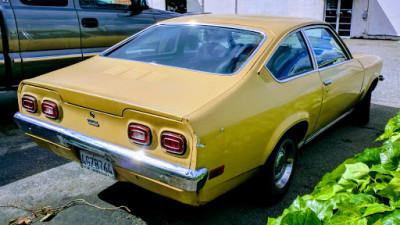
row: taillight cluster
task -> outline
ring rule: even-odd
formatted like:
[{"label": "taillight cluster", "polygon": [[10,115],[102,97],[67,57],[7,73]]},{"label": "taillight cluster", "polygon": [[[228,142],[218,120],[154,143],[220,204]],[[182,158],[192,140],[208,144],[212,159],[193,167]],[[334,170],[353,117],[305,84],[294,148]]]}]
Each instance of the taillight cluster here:
[{"label": "taillight cluster", "polygon": [[29,112],[36,113],[37,111],[37,102],[36,98],[28,95],[24,95],[22,98],[22,105],[25,110]]},{"label": "taillight cluster", "polygon": [[[176,133],[170,132],[162,132],[160,137],[160,141],[162,148],[168,152],[179,155],[185,154],[186,150],[186,140],[184,136]],[[146,146],[150,145],[152,141],[152,136],[150,128],[143,125],[133,123],[128,126],[128,136],[130,140],[134,143]]]},{"label": "taillight cluster", "polygon": [[[51,101],[45,100],[44,100],[41,105],[42,113],[47,117],[53,119],[57,119],[59,115],[59,112],[57,104]],[[36,113],[38,110],[38,102],[36,98],[32,96],[28,95],[24,95],[22,98],[22,107],[27,111],[32,113]]]},{"label": "taillight cluster", "polygon": [[182,135],[170,132],[163,132],[161,135],[161,146],[168,152],[180,155],[182,155],[185,153],[186,145],[186,141],[184,137]]},{"label": "taillight cluster", "polygon": [[145,126],[137,124],[130,124],[128,128],[128,135],[130,140],[135,143],[138,144],[147,146],[151,144],[151,132],[149,128]]}]

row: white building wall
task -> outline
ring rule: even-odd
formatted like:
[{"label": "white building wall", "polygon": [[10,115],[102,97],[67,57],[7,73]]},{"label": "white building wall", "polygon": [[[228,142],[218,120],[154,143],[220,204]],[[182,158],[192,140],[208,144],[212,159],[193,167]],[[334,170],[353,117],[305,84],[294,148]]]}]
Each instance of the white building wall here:
[{"label": "white building wall", "polygon": [[278,1],[274,0],[238,0],[238,14],[257,14],[278,15],[313,18],[322,20],[324,15],[324,0],[301,0],[303,1],[295,0],[282,0]]},{"label": "white building wall", "polygon": [[374,38],[391,38],[400,36],[400,0],[354,0],[351,32],[351,36],[355,37]]},{"label": "white building wall", "polygon": [[368,23],[369,21],[369,26],[367,31],[368,35],[381,35],[400,36],[400,0],[370,0],[369,14]]},{"label": "white building wall", "polygon": [[[322,20],[324,12],[324,0],[252,0],[188,0],[187,8],[188,12],[196,12],[201,11],[201,8],[204,7],[204,12],[209,12],[215,14],[257,14],[280,15],[300,17],[308,17]],[[165,10],[165,0],[148,0],[149,4],[151,7]],[[205,6],[202,6],[203,2]]]},{"label": "white building wall", "polygon": [[[204,7],[204,12],[208,12],[216,14],[254,14],[281,15],[299,17],[306,17],[324,20],[325,0],[187,0],[188,12],[200,12]],[[351,32],[351,37],[361,37],[368,38],[373,37],[381,38],[400,37],[400,0],[353,0],[353,6]],[[166,10],[165,0],[148,0],[150,7]],[[363,15],[366,16],[363,20]]]},{"label": "white building wall", "polygon": [[354,37],[362,37],[367,34],[368,20],[368,10],[369,0],[353,0],[352,21],[351,30],[350,34]]},{"label": "white building wall", "polygon": [[151,8],[161,9],[162,10],[166,10],[166,1],[164,0],[148,0],[148,3]]},{"label": "white building wall", "polygon": [[235,0],[204,0],[204,12],[209,12],[215,14],[235,14]]}]

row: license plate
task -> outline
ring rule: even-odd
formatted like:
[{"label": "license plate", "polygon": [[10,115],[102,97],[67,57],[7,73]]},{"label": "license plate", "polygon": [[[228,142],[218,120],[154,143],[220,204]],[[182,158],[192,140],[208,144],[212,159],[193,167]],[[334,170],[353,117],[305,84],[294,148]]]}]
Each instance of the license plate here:
[{"label": "license plate", "polygon": [[89,169],[93,171],[110,177],[115,178],[115,175],[113,167],[111,161],[105,157],[85,150],[80,150],[81,164],[82,167]]}]

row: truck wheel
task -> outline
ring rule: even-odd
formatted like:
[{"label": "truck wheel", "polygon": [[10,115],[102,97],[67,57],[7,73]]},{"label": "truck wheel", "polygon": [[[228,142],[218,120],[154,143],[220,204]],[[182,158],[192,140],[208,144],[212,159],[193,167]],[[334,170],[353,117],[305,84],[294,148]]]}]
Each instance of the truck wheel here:
[{"label": "truck wheel", "polygon": [[261,170],[259,179],[260,179],[262,190],[260,190],[262,195],[266,197],[266,200],[271,201],[276,201],[282,198],[287,191],[293,178],[294,173],[296,164],[296,156],[297,146],[296,139],[291,135],[284,135],[278,143],[269,157],[266,163]]},{"label": "truck wheel", "polygon": [[371,96],[372,92],[373,91],[369,90],[368,91],[364,97],[358,104],[355,108],[352,114],[353,121],[358,125],[364,125],[368,123],[370,118],[370,112]]}]

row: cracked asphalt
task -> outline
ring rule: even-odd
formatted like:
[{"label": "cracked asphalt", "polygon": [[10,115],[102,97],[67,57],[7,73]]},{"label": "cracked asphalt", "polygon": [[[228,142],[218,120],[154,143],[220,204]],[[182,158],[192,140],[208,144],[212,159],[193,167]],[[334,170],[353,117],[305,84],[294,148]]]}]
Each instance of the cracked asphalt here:
[{"label": "cracked asphalt", "polygon": [[[123,210],[102,210],[82,204],[73,206],[62,211],[50,221],[42,224],[201,224],[266,224],[268,217],[277,217],[299,195],[309,194],[325,173],[330,172],[342,162],[367,148],[377,147],[381,144],[373,141],[383,132],[385,125],[390,118],[396,115],[400,107],[400,78],[397,71],[397,65],[400,65],[400,42],[391,41],[345,39],[353,54],[359,53],[376,54],[381,56],[384,61],[383,73],[387,80],[379,83],[372,97],[373,103],[371,107],[371,121],[365,126],[356,126],[346,119],[342,121],[318,137],[299,152],[299,162],[293,183],[286,196],[279,202],[273,205],[266,202],[258,202],[257,193],[252,192],[252,186],[248,183],[202,207],[195,207],[187,206],[147,191],[128,183],[118,182],[80,167],[78,163],[70,162],[36,146],[28,137],[18,130],[12,120],[12,115],[17,111],[16,92],[0,92],[0,148],[0,205],[11,203],[18,200],[30,208],[39,208],[43,206],[57,207],[76,199],[82,199],[102,207],[127,206],[131,212]],[[30,214],[25,211],[11,208],[0,208],[0,224],[7,224],[11,219]]]}]

